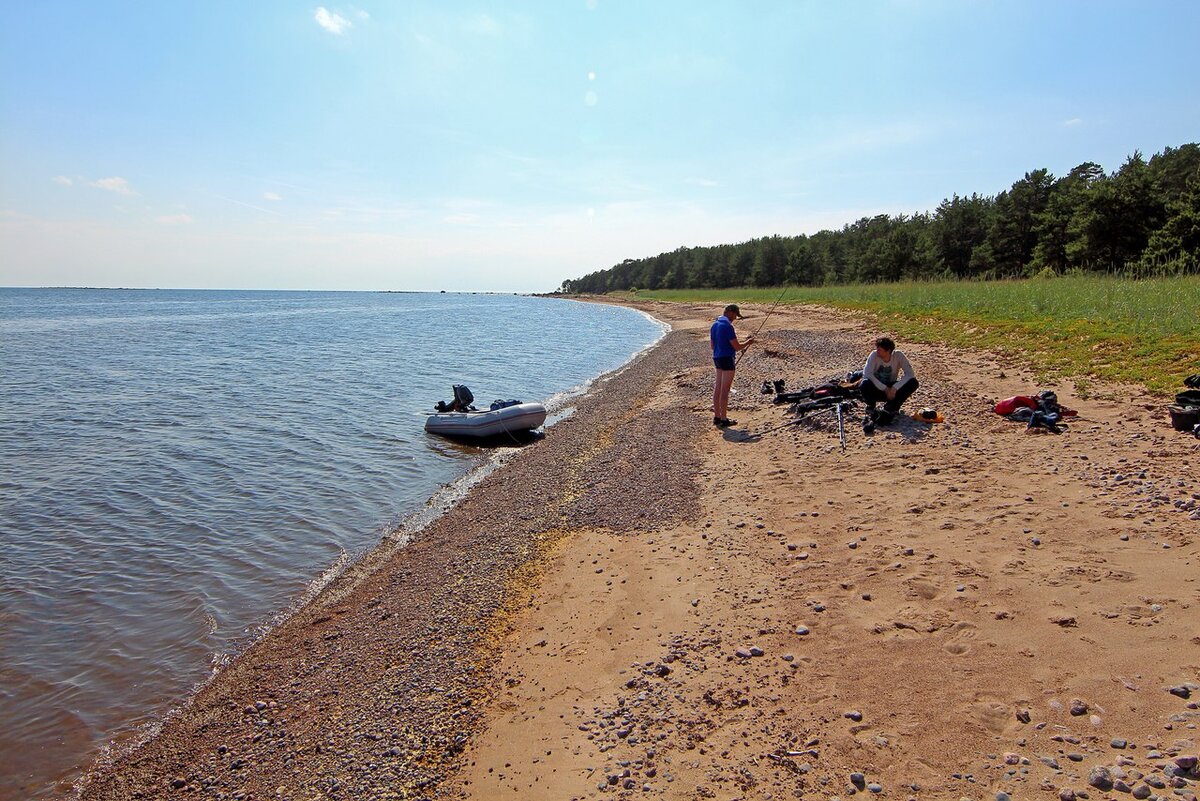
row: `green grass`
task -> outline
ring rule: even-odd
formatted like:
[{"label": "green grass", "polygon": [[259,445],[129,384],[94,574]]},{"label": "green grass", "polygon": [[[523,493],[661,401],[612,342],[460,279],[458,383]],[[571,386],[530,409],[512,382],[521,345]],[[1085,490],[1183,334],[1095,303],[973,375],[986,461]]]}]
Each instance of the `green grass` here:
[{"label": "green grass", "polygon": [[[1181,390],[1183,377],[1200,371],[1200,276],[1139,280],[1108,277],[1069,276],[1055,278],[989,282],[953,281],[790,288],[780,304],[817,304],[860,311],[872,316],[880,331],[904,339],[996,350],[1029,364],[1046,377],[1074,378],[1082,389],[1088,386],[1087,378],[1142,384],[1157,394],[1169,395]],[[637,291],[637,298],[685,302],[740,303],[765,311],[780,297],[781,288],[770,289],[676,290]]]}]

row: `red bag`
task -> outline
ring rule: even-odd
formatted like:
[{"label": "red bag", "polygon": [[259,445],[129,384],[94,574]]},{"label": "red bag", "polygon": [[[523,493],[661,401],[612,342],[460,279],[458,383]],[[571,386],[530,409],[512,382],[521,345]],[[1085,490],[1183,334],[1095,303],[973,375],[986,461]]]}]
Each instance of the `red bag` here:
[{"label": "red bag", "polygon": [[1017,409],[1022,407],[1036,409],[1038,404],[1035,399],[1027,396],[1016,396],[1002,400],[997,403],[994,408],[995,413],[1006,416],[1012,413]]}]

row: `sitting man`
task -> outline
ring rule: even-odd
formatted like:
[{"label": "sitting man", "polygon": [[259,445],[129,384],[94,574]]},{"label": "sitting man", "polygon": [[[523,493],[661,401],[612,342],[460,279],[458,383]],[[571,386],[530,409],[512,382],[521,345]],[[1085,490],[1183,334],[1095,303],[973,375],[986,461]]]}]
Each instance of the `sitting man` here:
[{"label": "sitting man", "polygon": [[[867,413],[863,425],[865,433],[873,433],[876,424],[885,425],[893,421],[901,406],[919,386],[913,367],[903,352],[896,350],[894,341],[887,337],[881,337],[875,341],[876,349],[868,357],[864,367],[860,391],[867,404]],[[884,403],[883,410],[877,411],[875,405],[880,402]],[[902,371],[905,377],[902,383],[900,377]]]}]

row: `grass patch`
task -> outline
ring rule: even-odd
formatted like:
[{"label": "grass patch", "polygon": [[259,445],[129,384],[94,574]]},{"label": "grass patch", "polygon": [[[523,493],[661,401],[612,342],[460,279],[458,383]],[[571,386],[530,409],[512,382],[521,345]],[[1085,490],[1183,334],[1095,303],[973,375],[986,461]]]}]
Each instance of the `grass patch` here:
[{"label": "grass patch", "polygon": [[[996,350],[1027,363],[1047,377],[1106,380],[1142,384],[1156,394],[1169,395],[1181,390],[1183,377],[1200,371],[1200,276],[1137,280],[1100,276],[1072,276],[996,282],[948,281],[790,288],[780,305],[817,304],[865,312],[874,317],[881,331],[908,340]],[[713,290],[640,290],[637,298],[685,302],[739,303],[769,308],[780,297],[781,287]]]}]

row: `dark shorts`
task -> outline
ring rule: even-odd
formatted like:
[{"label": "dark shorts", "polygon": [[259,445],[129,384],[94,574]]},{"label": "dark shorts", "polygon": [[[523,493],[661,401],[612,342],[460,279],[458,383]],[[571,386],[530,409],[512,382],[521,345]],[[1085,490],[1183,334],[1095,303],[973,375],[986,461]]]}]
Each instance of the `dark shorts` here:
[{"label": "dark shorts", "polygon": [[722,370],[731,371],[735,369],[735,360],[733,356],[724,357],[714,358],[714,364],[717,370]]}]

